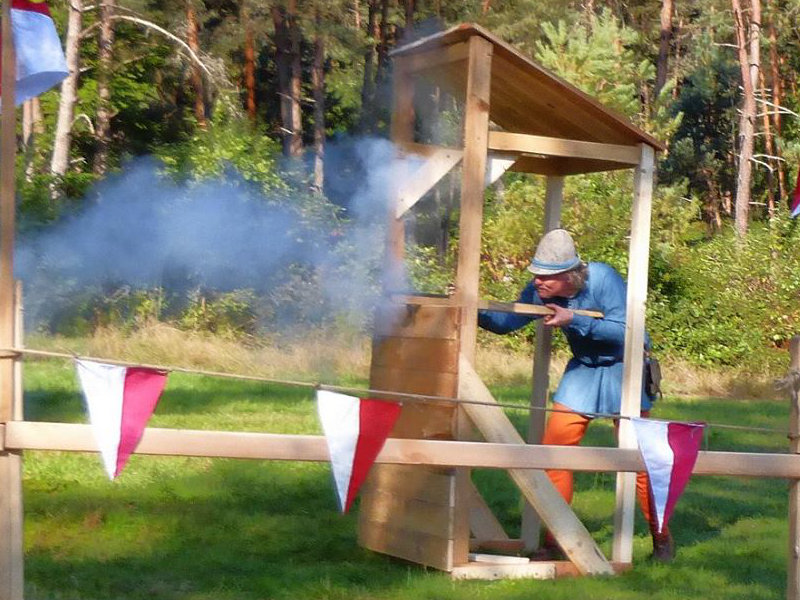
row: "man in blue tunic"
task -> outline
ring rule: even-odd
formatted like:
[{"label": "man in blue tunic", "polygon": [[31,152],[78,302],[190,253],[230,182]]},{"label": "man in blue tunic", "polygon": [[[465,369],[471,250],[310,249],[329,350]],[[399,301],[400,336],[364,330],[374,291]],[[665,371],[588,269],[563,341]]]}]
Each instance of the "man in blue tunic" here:
[{"label": "man in blue tunic", "polygon": [[[626,284],[620,274],[610,265],[595,262],[585,263],[579,257],[570,234],[561,228],[543,235],[528,269],[535,277],[523,290],[517,302],[544,305],[555,311],[542,319],[546,326],[561,328],[573,355],[552,398],[554,412],[550,414],[542,443],[556,445],[579,445],[594,414],[616,414],[620,413],[626,314]],[[637,477],[637,495],[641,509],[648,521],[653,539],[653,558],[666,562],[674,558],[674,544],[668,529],[658,532],[646,474],[641,472]],[[480,310],[478,322],[481,327],[493,332],[503,334],[519,329],[537,317]],[[548,470],[548,475],[556,488],[568,503],[572,501],[573,489],[572,471]],[[556,555],[560,552],[549,531],[545,536],[544,555]],[[642,416],[648,416],[653,399],[645,391],[643,382],[641,405]],[[600,319],[573,313],[579,309],[601,311],[604,316]]]}]

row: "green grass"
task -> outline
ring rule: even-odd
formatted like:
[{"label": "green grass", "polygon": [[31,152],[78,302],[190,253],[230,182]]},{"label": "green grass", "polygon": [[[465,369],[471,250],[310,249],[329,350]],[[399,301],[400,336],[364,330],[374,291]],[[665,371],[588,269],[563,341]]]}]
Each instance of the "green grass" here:
[{"label": "green grass", "polygon": [[[577,578],[546,581],[453,582],[444,574],[367,551],[356,544],[357,509],[347,516],[339,516],[328,464],[213,459],[133,456],[119,479],[109,483],[97,455],[29,452],[24,461],[26,576],[25,592],[27,600],[127,600],[156,598],[170,600],[359,599],[558,599],[593,598],[662,600],[695,597],[710,599],[779,599],[786,595],[788,483],[780,480],[695,477],[678,505],[672,527],[680,549],[676,561],[670,566],[648,563],[649,543],[642,519],[637,515],[633,571],[611,578]],[[309,389],[210,378],[173,373],[152,422],[151,426],[319,434],[315,405]],[[29,361],[25,368],[26,419],[85,422],[73,366],[62,363]],[[774,400],[666,399],[656,408],[658,417],[787,429],[788,403]],[[603,550],[610,552],[614,498],[614,475],[577,473],[575,509]],[[480,470],[474,477],[511,535],[519,533],[519,497],[504,471]],[[780,435],[712,428],[706,446],[713,450],[784,451],[789,443]],[[609,422],[598,421],[591,426],[586,444],[612,445],[614,436]],[[528,389],[510,386],[493,388],[500,402],[527,402]],[[522,430],[528,413],[513,411],[509,414]]]}]

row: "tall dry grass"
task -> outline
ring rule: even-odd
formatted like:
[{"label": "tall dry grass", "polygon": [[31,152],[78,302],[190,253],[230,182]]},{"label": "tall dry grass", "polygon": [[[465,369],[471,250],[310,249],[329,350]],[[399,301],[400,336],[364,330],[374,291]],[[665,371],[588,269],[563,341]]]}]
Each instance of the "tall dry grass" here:
[{"label": "tall dry grass", "polygon": [[[73,338],[33,336],[25,344],[31,348],[153,365],[215,371],[261,377],[331,383],[346,381],[364,383],[368,380],[371,344],[368,336],[349,332],[316,330],[291,338],[278,336],[256,340],[237,341],[204,334],[182,331],[164,324],[153,324],[130,334],[116,329],[102,329],[91,337]],[[661,361],[664,376],[663,389],[665,395],[689,397],[778,398],[782,395],[774,389],[774,378],[784,375],[735,368],[701,369],[679,359],[665,358]],[[476,354],[476,370],[487,383],[507,385],[530,385],[532,369],[532,352],[513,352],[498,345],[487,344],[479,347]],[[551,387],[555,386],[567,360],[566,355],[555,355],[551,363]]]}]

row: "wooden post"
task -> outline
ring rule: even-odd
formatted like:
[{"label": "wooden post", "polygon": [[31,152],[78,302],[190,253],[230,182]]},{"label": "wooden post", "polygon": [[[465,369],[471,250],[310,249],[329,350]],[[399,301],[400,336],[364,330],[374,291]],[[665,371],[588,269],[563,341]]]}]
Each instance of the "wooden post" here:
[{"label": "wooden post", "polygon": [[[7,348],[14,346],[15,302],[13,271],[13,254],[15,227],[15,184],[16,126],[14,101],[15,95],[15,65],[10,18],[11,0],[2,0],[2,79],[0,83],[2,87],[0,126],[0,346]],[[15,451],[0,451],[0,600],[21,600],[23,596],[23,563],[21,454]],[[14,358],[0,358],[0,426],[14,419],[15,407]]]},{"label": "wooden post", "polygon": [[[536,343],[533,364],[531,405],[532,409],[529,419],[529,427],[526,442],[534,444],[540,444],[543,436],[546,422],[546,415],[544,411],[547,402],[549,385],[549,372],[552,343],[552,328],[546,328],[540,320],[536,322]],[[548,176],[547,180],[544,225],[544,234],[560,226],[562,208],[564,181],[564,176]],[[541,520],[529,502],[525,501],[523,506],[521,530],[521,538],[524,542],[526,550],[531,551],[539,547]]]},{"label": "wooden post", "polygon": [[[787,572],[787,600],[800,600],[800,480],[794,479],[790,481],[789,500],[789,513],[788,517],[789,529],[789,546]],[[790,394],[790,448],[792,453],[800,455],[800,408],[799,404],[800,382],[800,336],[793,336],[790,345],[790,370],[788,378]]]},{"label": "wooden post", "polygon": [[[641,405],[645,324],[645,309],[647,289],[653,177],[654,173],[654,148],[640,143],[641,159],[635,170],[631,233],[629,252],[626,315],[626,325],[621,410],[622,416],[639,416]],[[632,563],[633,527],[635,507],[635,473],[619,472],[617,476],[616,503],[612,560],[616,562]],[[622,448],[636,448],[636,443],[632,425],[628,419],[620,419],[618,446]]]},{"label": "wooden post", "polygon": [[459,304],[463,307],[461,331],[461,351],[470,361],[474,361],[477,332],[477,310],[480,263],[481,234],[484,194],[484,183],[487,159],[491,72],[492,44],[481,36],[475,35],[470,38],[466,95],[464,145],[460,207],[458,263],[456,278],[456,286]]},{"label": "wooden post", "polygon": [[[460,353],[474,362],[477,334],[477,307],[479,294],[480,251],[486,168],[487,163],[491,76],[493,45],[483,37],[475,35],[469,39],[466,89],[465,93],[464,144],[460,206],[458,260],[456,278],[456,299],[462,308],[460,330]],[[456,495],[463,501],[457,502],[453,525],[455,532],[454,563],[467,562],[469,550],[470,516],[469,496],[471,485],[471,472],[467,467],[456,470]],[[457,414],[457,439],[464,439],[470,437],[472,426],[463,409],[458,409]],[[459,382],[463,375],[459,368]]]},{"label": "wooden post", "polygon": [[[393,143],[399,148],[414,141],[414,79],[408,68],[407,60],[402,57],[396,57],[394,64],[393,87],[393,107],[390,136]],[[397,216],[397,209],[399,198],[399,189],[389,191],[393,195],[388,208],[387,255],[387,284],[391,287],[395,287],[401,279],[401,264],[404,256],[405,236],[405,230],[403,218]]]}]

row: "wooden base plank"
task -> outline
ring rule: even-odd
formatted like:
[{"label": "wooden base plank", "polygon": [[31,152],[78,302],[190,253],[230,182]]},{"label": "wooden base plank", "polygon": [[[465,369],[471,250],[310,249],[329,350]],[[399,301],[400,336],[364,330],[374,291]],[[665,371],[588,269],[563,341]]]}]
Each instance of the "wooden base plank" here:
[{"label": "wooden base plank", "polygon": [[523,564],[497,564],[478,562],[471,562],[466,564],[453,567],[451,574],[452,579],[465,580],[471,579],[482,580],[515,579],[530,578],[528,579],[554,579],[556,575],[556,568],[553,563],[539,562],[530,562]]},{"label": "wooden base plank", "polygon": [[450,571],[452,567],[452,560],[453,540],[430,535],[419,532],[410,532],[402,527],[398,528],[389,523],[381,523],[361,518],[358,533],[359,544],[368,549],[386,554],[444,571]]}]

